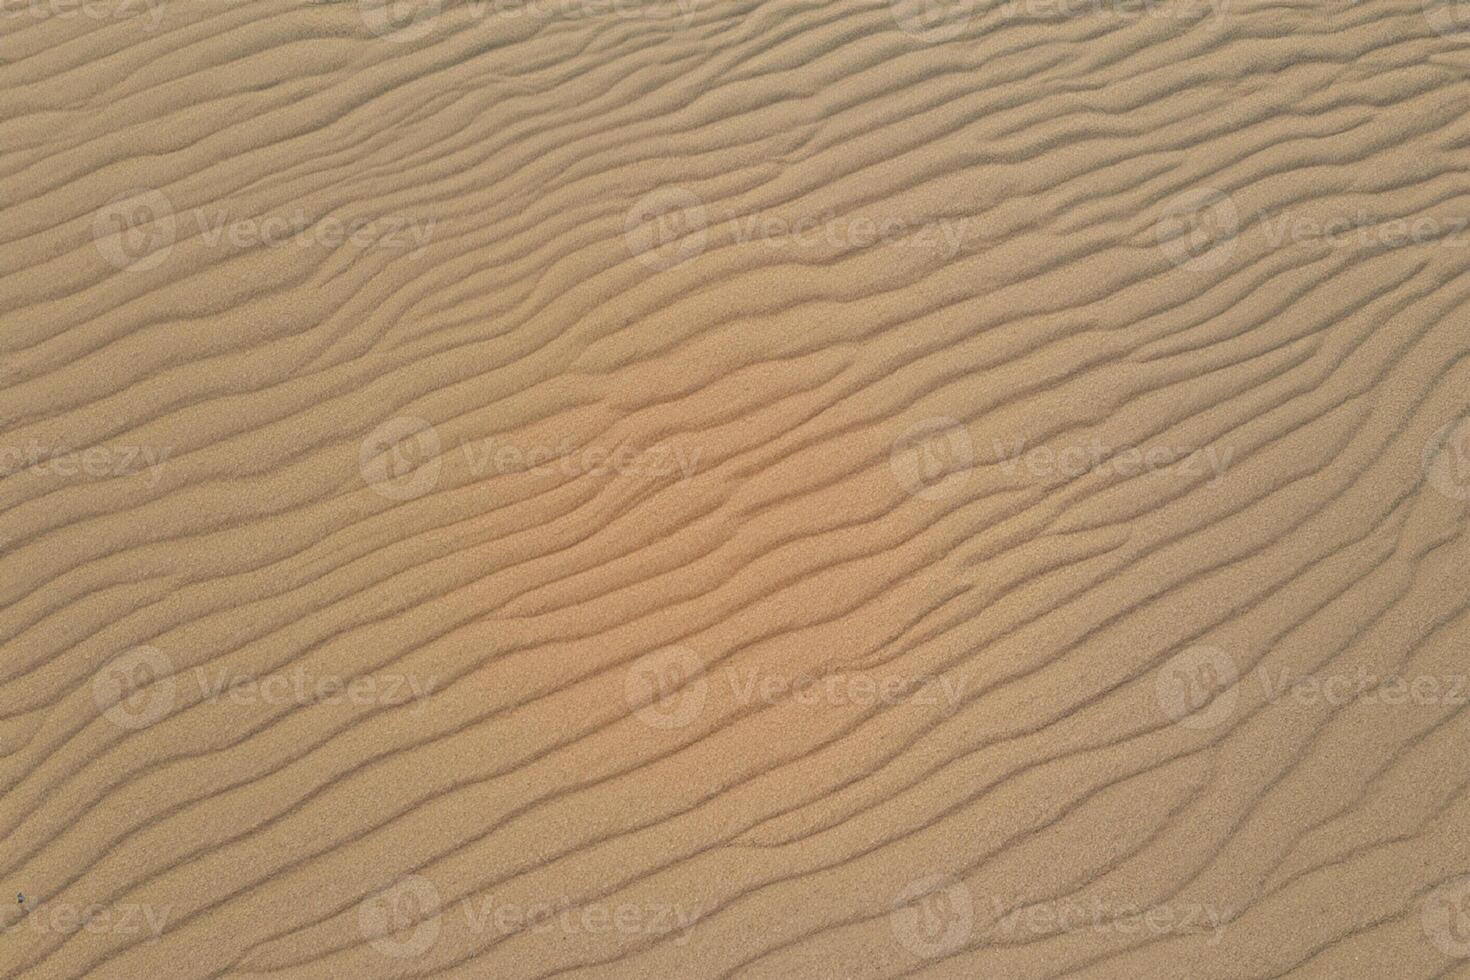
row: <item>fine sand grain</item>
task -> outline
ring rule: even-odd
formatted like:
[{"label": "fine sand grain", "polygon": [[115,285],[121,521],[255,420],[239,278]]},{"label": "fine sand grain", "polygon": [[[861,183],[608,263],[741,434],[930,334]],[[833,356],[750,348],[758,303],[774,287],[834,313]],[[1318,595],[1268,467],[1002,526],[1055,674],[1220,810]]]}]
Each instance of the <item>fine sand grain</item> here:
[{"label": "fine sand grain", "polygon": [[1470,978],[1470,7],[1436,0],[0,0],[0,976],[31,978],[1180,978]]}]

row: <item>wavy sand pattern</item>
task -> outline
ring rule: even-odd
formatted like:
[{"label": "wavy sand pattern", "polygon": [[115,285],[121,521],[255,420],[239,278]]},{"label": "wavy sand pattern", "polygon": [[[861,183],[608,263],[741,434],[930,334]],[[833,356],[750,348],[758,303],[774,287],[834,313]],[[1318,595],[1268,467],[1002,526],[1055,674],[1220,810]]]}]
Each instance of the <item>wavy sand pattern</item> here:
[{"label": "wavy sand pattern", "polygon": [[1470,978],[1470,536],[1470,8],[1444,0],[443,0],[4,0],[0,15],[0,975],[7,977]]}]

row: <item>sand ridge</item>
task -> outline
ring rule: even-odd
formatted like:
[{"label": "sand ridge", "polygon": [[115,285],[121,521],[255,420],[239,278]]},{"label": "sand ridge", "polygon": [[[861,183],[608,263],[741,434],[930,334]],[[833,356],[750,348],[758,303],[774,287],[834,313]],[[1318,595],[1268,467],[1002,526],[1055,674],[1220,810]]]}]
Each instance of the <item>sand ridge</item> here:
[{"label": "sand ridge", "polygon": [[32,0],[0,6],[0,896],[0,975],[22,977],[1470,977],[1466,508],[1470,495],[1469,21],[1449,2],[1202,0],[457,0],[191,3],[178,0]]}]

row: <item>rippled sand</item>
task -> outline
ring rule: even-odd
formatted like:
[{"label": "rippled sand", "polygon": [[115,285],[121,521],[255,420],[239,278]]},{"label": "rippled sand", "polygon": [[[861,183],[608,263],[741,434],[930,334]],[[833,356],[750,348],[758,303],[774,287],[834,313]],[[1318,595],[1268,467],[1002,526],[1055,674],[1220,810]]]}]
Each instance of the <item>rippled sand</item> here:
[{"label": "rippled sand", "polygon": [[3,977],[952,978],[1470,978],[1470,537],[1470,8],[1432,0],[830,0],[229,0],[4,0],[0,29],[0,969]]}]

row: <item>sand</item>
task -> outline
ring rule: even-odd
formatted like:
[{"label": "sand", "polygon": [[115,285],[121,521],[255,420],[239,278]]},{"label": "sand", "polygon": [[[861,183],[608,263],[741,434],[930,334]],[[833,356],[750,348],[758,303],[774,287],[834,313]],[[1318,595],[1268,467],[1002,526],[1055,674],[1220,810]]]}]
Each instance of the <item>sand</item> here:
[{"label": "sand", "polygon": [[5,0],[0,32],[0,976],[13,977],[1470,978],[1470,585],[1470,17],[1439,0],[1003,0],[335,0]]}]

